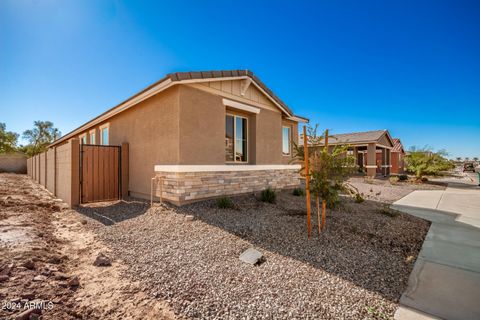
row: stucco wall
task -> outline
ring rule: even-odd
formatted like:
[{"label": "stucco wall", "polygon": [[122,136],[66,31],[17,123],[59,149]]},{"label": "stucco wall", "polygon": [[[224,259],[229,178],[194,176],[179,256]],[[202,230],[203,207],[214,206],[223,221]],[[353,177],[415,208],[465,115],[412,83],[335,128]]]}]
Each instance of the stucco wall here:
[{"label": "stucco wall", "polygon": [[46,185],[46,153],[43,153],[39,155],[40,167],[40,176],[39,183],[45,187]]},{"label": "stucco wall", "polygon": [[47,180],[46,185],[47,189],[51,191],[53,193],[55,193],[55,150],[53,149],[49,149],[46,154],[47,154],[47,158],[46,179]]},{"label": "stucco wall", "polygon": [[24,173],[28,172],[27,171],[27,159],[25,155],[21,154],[3,154],[1,155],[0,156],[0,172]]},{"label": "stucco wall", "polygon": [[216,164],[221,165],[225,164],[225,113],[240,115],[248,119],[248,164],[288,164],[293,156],[283,156],[282,151],[282,126],[287,125],[291,127],[292,133],[292,141],[298,141],[298,126],[296,122],[284,120],[280,111],[264,108],[257,114],[243,112],[224,105],[222,101],[223,97],[191,86],[180,86],[180,153],[179,164],[198,165],[211,165]]},{"label": "stucco wall", "polygon": [[218,96],[187,86],[180,86],[180,141],[180,153],[179,164],[225,164],[225,107],[222,102],[222,97]]}]

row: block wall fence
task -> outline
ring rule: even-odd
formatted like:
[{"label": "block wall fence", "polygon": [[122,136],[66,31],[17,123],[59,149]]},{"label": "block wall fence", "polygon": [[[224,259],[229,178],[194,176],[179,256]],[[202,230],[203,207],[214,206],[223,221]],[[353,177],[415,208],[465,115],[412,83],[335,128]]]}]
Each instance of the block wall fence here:
[{"label": "block wall fence", "polygon": [[79,162],[79,139],[73,139],[62,145],[50,148],[45,152],[27,159],[27,174],[38,183],[42,185],[57,197],[68,203],[71,208],[79,204],[80,171]]},{"label": "block wall fence", "polygon": [[0,155],[0,172],[4,172],[19,173],[23,174],[27,172],[27,159],[25,155],[23,154],[18,154],[12,153],[14,154],[4,154]]},{"label": "block wall fence", "polygon": [[[49,148],[47,151],[27,159],[27,174],[34,180],[43,186],[57,197],[68,203],[70,207],[74,207],[80,204],[80,189],[81,185],[80,168],[80,143],[78,139],[70,139],[67,143]],[[122,185],[121,194],[122,198],[128,196],[129,189],[128,166],[129,147],[128,143],[122,143],[121,148],[121,177]],[[97,176],[96,179],[101,179]]]}]

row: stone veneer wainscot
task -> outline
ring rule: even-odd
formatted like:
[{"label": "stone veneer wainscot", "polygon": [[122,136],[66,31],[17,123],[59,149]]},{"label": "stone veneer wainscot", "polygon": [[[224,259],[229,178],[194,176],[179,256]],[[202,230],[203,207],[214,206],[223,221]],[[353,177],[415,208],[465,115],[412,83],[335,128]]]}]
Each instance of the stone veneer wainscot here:
[{"label": "stone veneer wainscot", "polygon": [[299,165],[202,165],[195,166],[193,165],[156,165],[155,169],[157,180],[156,196],[160,198],[160,192],[162,192],[163,199],[173,203],[179,205],[198,200],[229,195],[235,195],[255,192],[263,190],[269,186],[275,189],[286,189],[300,186]]}]

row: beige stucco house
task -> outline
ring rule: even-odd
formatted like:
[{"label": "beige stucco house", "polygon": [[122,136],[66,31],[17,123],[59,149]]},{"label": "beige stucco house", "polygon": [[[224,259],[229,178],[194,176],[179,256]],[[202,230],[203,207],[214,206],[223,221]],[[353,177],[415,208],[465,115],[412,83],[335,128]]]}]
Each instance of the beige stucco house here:
[{"label": "beige stucco house", "polygon": [[292,141],[298,142],[298,123],[309,121],[298,116],[251,72],[247,70],[192,72],[172,73],[123,102],[62,137],[51,146],[61,145],[72,139],[80,139],[80,143],[89,144],[120,145],[125,142],[129,144],[128,167],[128,192],[133,197],[150,198],[152,177],[155,185],[155,195],[177,204],[199,199],[257,191],[269,186],[276,188],[290,188],[299,184],[298,166],[290,163],[292,156]]}]

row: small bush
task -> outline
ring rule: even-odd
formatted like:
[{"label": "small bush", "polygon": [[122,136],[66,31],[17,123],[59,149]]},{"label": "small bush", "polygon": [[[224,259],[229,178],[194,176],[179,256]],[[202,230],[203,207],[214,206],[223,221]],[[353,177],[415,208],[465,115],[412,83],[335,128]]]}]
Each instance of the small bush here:
[{"label": "small bush", "polygon": [[261,192],[261,201],[263,202],[274,203],[276,199],[276,192],[270,187],[268,187]]},{"label": "small bush", "polygon": [[400,174],[402,175],[398,175],[399,182],[400,181],[406,181],[408,180],[408,176],[405,174]]},{"label": "small bush", "polygon": [[380,208],[379,213],[393,218],[394,218],[398,216],[400,214],[396,211],[392,210],[387,207],[385,207],[381,209]]},{"label": "small bush", "polygon": [[232,200],[228,197],[221,197],[216,200],[217,206],[218,208],[223,209],[230,209],[234,208],[234,205]]},{"label": "small bush", "polygon": [[365,201],[365,199],[364,199],[362,194],[358,193],[356,193],[354,197],[356,203],[361,203]]},{"label": "small bush", "polygon": [[395,185],[398,183],[399,179],[399,177],[397,176],[392,176],[388,178],[390,179],[389,180],[390,184]]},{"label": "small bush", "polygon": [[305,194],[304,190],[300,188],[294,188],[292,194],[295,196],[304,196]]},{"label": "small bush", "polygon": [[364,182],[370,184],[374,184],[374,177],[369,176],[365,176],[367,177],[364,177]]},{"label": "small bush", "polygon": [[421,180],[423,182],[428,182],[429,181],[427,177],[422,177]]}]

